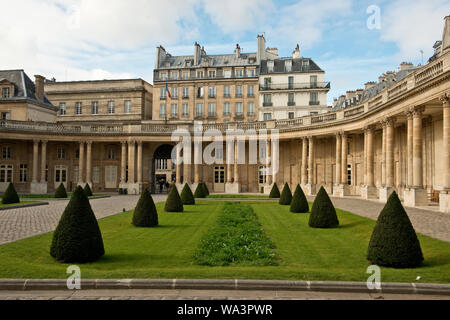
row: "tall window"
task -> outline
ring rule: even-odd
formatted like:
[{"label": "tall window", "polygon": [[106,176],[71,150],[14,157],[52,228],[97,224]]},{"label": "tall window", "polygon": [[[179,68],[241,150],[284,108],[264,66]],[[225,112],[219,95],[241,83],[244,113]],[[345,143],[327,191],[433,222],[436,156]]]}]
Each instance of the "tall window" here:
[{"label": "tall window", "polygon": [[231,96],[231,92],[230,87],[231,86],[228,85],[224,86],[224,97],[229,97]]},{"label": "tall window", "polygon": [[288,104],[291,105],[295,104],[294,97],[294,93],[289,93],[288,96]]},{"label": "tall window", "polygon": [[80,154],[80,150],[78,149],[76,149],[75,152],[75,159],[79,159]]},{"label": "tall window", "polygon": [[174,117],[178,115],[178,105],[176,104],[171,104],[171,116]]},{"label": "tall window", "polygon": [[109,101],[108,104],[108,114],[114,114],[115,112],[115,106],[114,101]]},{"label": "tall window", "polygon": [[131,101],[129,100],[125,100],[124,105],[124,113],[126,114],[130,114],[131,112]]},{"label": "tall window", "polygon": [[60,111],[60,115],[65,115],[66,113],[66,104],[67,103],[63,102],[61,104],[60,102],[59,109]]},{"label": "tall window", "polygon": [[5,98],[9,98],[10,96],[10,88],[3,88],[2,91],[2,97]]},{"label": "tall window", "polygon": [[92,104],[92,114],[98,114],[98,103],[97,101],[93,101]]},{"label": "tall window", "polygon": [[[61,165],[57,165],[56,167],[55,165],[55,182],[65,183],[67,180],[67,169],[66,167]],[[77,181],[76,179],[75,181]],[[77,168],[78,170],[78,167]]]},{"label": "tall window", "polygon": [[203,71],[198,71],[197,74],[197,78],[203,78]]},{"label": "tall window", "polygon": [[248,77],[254,77],[255,75],[255,70],[254,69],[250,69],[246,72],[248,73]]},{"label": "tall window", "polygon": [[254,85],[249,85],[247,86],[248,90],[248,97],[254,97]]},{"label": "tall window", "polygon": [[10,120],[10,112],[1,112],[1,120]]},{"label": "tall window", "polygon": [[167,73],[161,73],[160,76],[161,81],[162,80],[166,80],[167,76]]},{"label": "tall window", "polygon": [[2,147],[2,158],[5,159],[10,159],[11,157],[11,147],[7,146],[3,146],[5,147]]},{"label": "tall window", "polygon": [[107,150],[109,151],[108,152],[107,154],[108,160],[115,160],[115,149],[111,148]]},{"label": "tall window", "polygon": [[270,106],[272,104],[271,99],[271,94],[264,94],[264,106]]},{"label": "tall window", "polygon": [[189,89],[188,87],[184,87],[183,89],[182,87],[182,97],[184,98],[188,98],[189,96]]},{"label": "tall window", "polygon": [[224,115],[230,115],[231,113],[231,106],[230,102],[225,102],[224,105]]},{"label": "tall window", "polygon": [[347,184],[350,185],[352,184],[352,166],[353,165],[349,164],[347,166]]},{"label": "tall window", "polygon": [[79,181],[78,174],[79,176],[79,168],[78,166],[74,166],[73,169],[73,182],[75,182],[75,183]]},{"label": "tall window", "polygon": [[202,116],[203,112],[203,104],[201,103],[197,103],[196,110],[196,116]]},{"label": "tall window", "polygon": [[198,89],[197,87],[197,97],[202,98],[204,97],[204,89],[203,87],[199,87]]},{"label": "tall window", "polygon": [[165,86],[164,88],[160,88],[160,99],[166,99],[166,93]]},{"label": "tall window", "polygon": [[209,71],[208,75],[209,77],[210,78],[214,78],[215,76],[215,71]]},{"label": "tall window", "polygon": [[265,184],[267,180],[267,177],[265,173],[266,168],[263,166],[259,166],[259,184]]},{"label": "tall window", "polygon": [[182,116],[188,116],[189,114],[189,108],[187,103],[183,103],[185,104],[182,104]]},{"label": "tall window", "polygon": [[184,71],[182,74],[182,78],[184,79],[188,79],[189,77],[189,72]]},{"label": "tall window", "polygon": [[208,90],[208,94],[210,98],[214,98],[215,96],[215,87],[209,87]]},{"label": "tall window", "polygon": [[100,183],[100,167],[98,166],[94,166],[92,169],[92,182],[95,183]]},{"label": "tall window", "polygon": [[155,162],[156,170],[167,170],[167,159],[156,159]]},{"label": "tall window", "polygon": [[164,104],[160,104],[160,117],[164,118],[166,115],[166,104],[162,103]]},{"label": "tall window", "polygon": [[271,113],[264,113],[264,121],[272,120],[271,119]]},{"label": "tall window", "polygon": [[310,76],[310,82],[311,88],[316,88],[317,86],[317,76]]},{"label": "tall window", "polygon": [[172,98],[178,98],[178,88],[171,88],[171,94]]},{"label": "tall window", "polygon": [[235,76],[238,77],[243,77],[243,69],[239,69],[235,70]]},{"label": "tall window", "polygon": [[0,165],[0,182],[13,182],[13,166],[11,165]]},{"label": "tall window", "polygon": [[178,72],[171,72],[171,79],[175,80],[178,79]]},{"label": "tall window", "polygon": [[75,114],[77,115],[81,115],[82,113],[82,103],[80,102],[76,102],[75,105]]},{"label": "tall window", "polygon": [[318,96],[317,92],[311,92],[310,95],[310,102],[313,104],[318,104]]},{"label": "tall window", "polygon": [[293,119],[295,115],[294,112],[289,112],[288,114],[288,118],[291,119]]},{"label": "tall window", "polygon": [[253,102],[249,102],[248,105],[247,111],[248,115],[252,116],[253,114],[254,116],[254,104]]},{"label": "tall window", "polygon": [[19,182],[26,182],[27,180],[27,164],[20,164],[19,178]]},{"label": "tall window", "polygon": [[294,78],[293,76],[289,76],[288,79],[288,89],[293,89],[294,87]]},{"label": "tall window", "polygon": [[209,103],[208,106],[208,115],[210,116],[214,116],[216,115],[215,108],[215,103]]},{"label": "tall window", "polygon": [[60,159],[65,159],[65,148],[63,147],[57,147],[57,159],[62,160]]},{"label": "tall window", "polygon": [[235,114],[238,115],[242,115],[243,113],[243,106],[242,102],[237,102],[235,106],[236,107]]},{"label": "tall window", "polygon": [[242,97],[242,85],[236,85],[236,97]]},{"label": "tall window", "polygon": [[309,60],[303,60],[302,63],[302,71],[308,71],[309,69]]}]

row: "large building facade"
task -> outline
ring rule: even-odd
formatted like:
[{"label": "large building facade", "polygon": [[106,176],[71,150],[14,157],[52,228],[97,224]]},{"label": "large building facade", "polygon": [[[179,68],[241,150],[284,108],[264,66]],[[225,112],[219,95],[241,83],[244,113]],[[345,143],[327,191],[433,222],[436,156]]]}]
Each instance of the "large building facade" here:
[{"label": "large building facade", "polygon": [[[275,181],[279,185],[287,182],[293,188],[299,183],[307,194],[313,194],[323,185],[330,194],[339,197],[350,195],[383,201],[395,190],[407,206],[439,205],[441,212],[450,212],[450,17],[446,17],[444,35],[433,57],[423,66],[402,65],[399,71],[385,74],[377,82],[367,83],[365,88],[349,92],[335,101],[333,109],[325,113],[321,110],[292,118],[257,121],[258,108],[263,108],[260,97],[265,75],[260,74],[265,61],[278,59],[273,50],[264,48],[259,41],[256,54],[242,54],[238,45],[233,55],[209,56],[196,44],[194,56],[173,57],[159,46],[153,86],[143,84],[142,101],[133,102],[135,92],[121,93],[121,98],[111,98],[117,92],[115,84],[105,82],[104,100],[90,95],[99,93],[77,93],[68,88],[80,84],[49,83],[43,96],[39,83],[30,87],[19,108],[34,110],[26,115],[12,112],[11,97],[0,98],[2,117],[0,121],[0,192],[12,181],[20,192],[52,192],[62,182],[71,190],[77,185],[91,184],[96,192],[127,189],[129,193],[138,193],[148,185],[154,192],[161,174],[179,184],[190,183],[193,187],[202,180],[214,192],[267,192]],[[181,129],[194,135],[212,129],[219,133],[269,130],[268,138],[255,142],[263,147],[263,157],[273,156],[280,170],[267,175],[264,170],[268,165],[264,163],[230,163],[226,161],[234,150],[244,147],[246,159],[256,152],[252,147],[254,135],[246,133],[244,145],[234,142],[231,149],[223,142],[218,141],[212,153],[216,162],[195,164],[196,153],[187,153],[176,145],[172,133]],[[125,100],[132,100],[132,106],[140,106],[141,119],[129,118],[127,114],[112,115],[107,112],[109,100],[119,101],[114,106],[127,111]],[[77,101],[90,110],[97,99],[105,106],[104,116],[86,115],[86,119],[76,115]],[[14,87],[14,93],[21,92],[22,76],[12,77],[0,72],[0,87]],[[202,151],[209,151],[211,138],[191,143]],[[193,160],[181,164],[168,161],[173,157]],[[144,105],[152,92],[152,107]],[[328,88],[310,86],[324,94]],[[229,116],[223,108],[228,100],[230,104]],[[61,115],[61,104],[65,102],[66,115]],[[253,115],[248,113],[250,102],[254,107]],[[38,100],[30,107],[32,95]],[[48,118],[42,119],[40,114],[49,114]],[[319,107],[323,98],[318,95]],[[309,90],[307,100],[312,101]],[[224,96],[230,89],[230,97]],[[317,83],[323,82],[318,76]]]}]

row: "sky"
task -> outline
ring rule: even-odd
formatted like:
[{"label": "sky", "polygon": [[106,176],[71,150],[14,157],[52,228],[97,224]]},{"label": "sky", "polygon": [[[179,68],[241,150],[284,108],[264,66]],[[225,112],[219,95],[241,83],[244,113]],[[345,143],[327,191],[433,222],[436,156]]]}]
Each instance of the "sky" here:
[{"label": "sky", "polygon": [[236,43],[240,44],[241,52],[256,52],[256,34],[265,34],[267,47],[276,47],[281,57],[289,57],[296,45],[300,45],[301,56],[312,58],[325,72],[325,79],[331,83],[331,89],[328,95],[328,105],[336,97],[350,90],[364,87],[364,82],[377,80],[379,75],[387,71],[396,71],[401,62],[405,61],[417,64],[425,63],[433,53],[433,44],[442,38],[443,18],[450,13],[450,0],[374,0],[370,1],[358,0],[168,0],[161,1],[147,0],[13,0],[5,2],[0,13],[0,70],[23,69],[32,78],[36,73],[59,81],[127,78],[141,78],[152,83],[156,47],[161,45],[173,55],[193,55],[195,41],[200,43],[208,54],[233,53]]}]

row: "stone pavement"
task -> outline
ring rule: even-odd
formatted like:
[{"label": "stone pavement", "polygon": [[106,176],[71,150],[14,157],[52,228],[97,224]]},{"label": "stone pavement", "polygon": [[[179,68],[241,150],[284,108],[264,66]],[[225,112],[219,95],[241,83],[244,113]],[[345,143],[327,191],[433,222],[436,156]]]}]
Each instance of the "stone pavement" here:
[{"label": "stone pavement", "polygon": [[[0,212],[0,244],[8,243],[36,235],[52,231],[55,229],[64,210],[69,200],[52,200],[45,200],[50,205],[42,206],[7,210]],[[132,209],[136,206],[139,196],[135,195],[115,195],[108,198],[93,199],[89,201],[97,219],[99,219],[122,212],[123,208],[128,211]],[[159,202],[164,201],[167,195],[153,195],[154,202]]]},{"label": "stone pavement", "polygon": [[0,300],[450,300],[450,296],[436,295],[406,294],[372,293],[355,293],[347,292],[343,293],[335,292],[287,291],[245,290],[197,290],[145,289],[114,289],[110,290],[65,290],[57,291],[53,290],[47,291],[0,291]]}]

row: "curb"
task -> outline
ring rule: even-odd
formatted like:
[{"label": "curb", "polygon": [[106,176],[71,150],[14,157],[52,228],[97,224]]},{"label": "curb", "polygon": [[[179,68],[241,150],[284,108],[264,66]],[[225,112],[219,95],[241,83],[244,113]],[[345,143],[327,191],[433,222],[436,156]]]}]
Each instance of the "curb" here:
[{"label": "curb", "polygon": [[0,207],[0,211],[15,209],[21,208],[32,207],[45,205],[49,205],[49,203],[47,202],[38,202],[34,203],[31,203],[19,205],[16,205],[4,207]]},{"label": "curb", "polygon": [[[439,295],[450,296],[450,284],[392,283],[381,283],[381,290],[376,289],[372,290],[368,289],[365,282],[343,282],[321,281],[300,281],[278,280],[249,280],[227,279],[222,280],[208,279],[86,279],[81,281],[81,289],[177,289],[206,290],[259,290],[282,291],[304,291],[370,293],[413,294]],[[67,290],[67,280],[63,279],[0,279],[0,291],[61,290]]]}]

